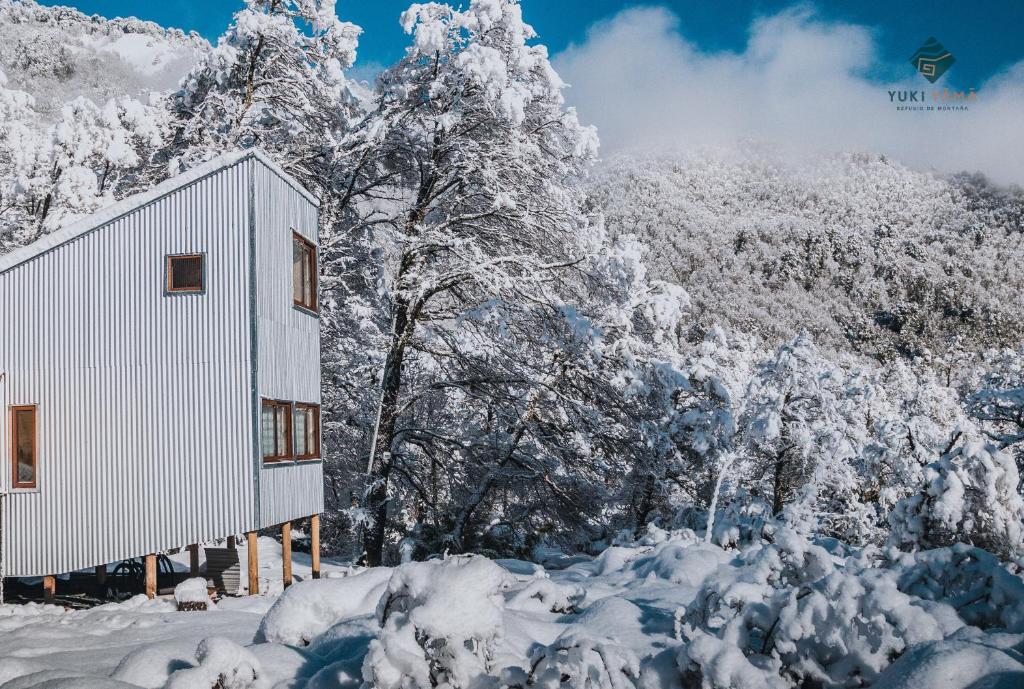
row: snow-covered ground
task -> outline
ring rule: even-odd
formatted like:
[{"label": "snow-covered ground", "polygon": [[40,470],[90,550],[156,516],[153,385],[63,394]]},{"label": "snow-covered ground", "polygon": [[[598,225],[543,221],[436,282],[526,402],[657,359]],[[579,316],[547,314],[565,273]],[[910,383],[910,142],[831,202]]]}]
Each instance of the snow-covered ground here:
[{"label": "snow-covered ground", "polygon": [[0,606],[0,686],[4,689],[104,689],[112,687],[354,689],[364,684],[382,689],[506,687],[669,688],[762,689],[802,686],[967,689],[1024,687],[1024,581],[984,551],[962,545],[914,555],[875,548],[853,550],[829,539],[815,543],[781,527],[763,544],[728,550],[701,542],[691,532],[650,530],[645,538],[555,571],[523,561],[460,557],[359,571],[328,561],[324,580],[309,580],[308,558],[295,559],[296,584],[282,595],[279,582],[280,552],[269,538],[262,541],[263,577],[272,594],[224,599],[207,612],[176,612],[174,601],[135,599],[76,613],[45,605]]}]

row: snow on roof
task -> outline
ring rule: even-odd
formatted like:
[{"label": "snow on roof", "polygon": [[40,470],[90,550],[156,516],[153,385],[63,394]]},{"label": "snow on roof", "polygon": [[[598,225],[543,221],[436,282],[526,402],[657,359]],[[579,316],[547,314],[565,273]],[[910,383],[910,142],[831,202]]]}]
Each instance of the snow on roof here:
[{"label": "snow on roof", "polygon": [[252,148],[228,152],[173,177],[145,191],[132,195],[45,235],[35,242],[0,256],[0,274],[5,272],[67,242],[110,223],[127,214],[156,201],[179,189],[196,182],[220,170],[234,165],[248,158],[254,158],[272,170],[313,205],[319,206],[318,200],[259,149]]}]

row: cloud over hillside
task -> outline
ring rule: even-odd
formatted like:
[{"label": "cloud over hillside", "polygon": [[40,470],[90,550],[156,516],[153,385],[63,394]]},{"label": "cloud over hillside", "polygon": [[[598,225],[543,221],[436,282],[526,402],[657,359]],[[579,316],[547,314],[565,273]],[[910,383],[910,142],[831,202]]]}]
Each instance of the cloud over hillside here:
[{"label": "cloud over hillside", "polygon": [[[1024,60],[982,84],[958,84],[954,70],[934,87],[906,66],[907,75],[892,83],[877,82],[871,75],[881,72],[893,73],[893,66],[881,63],[870,27],[824,20],[805,7],[759,18],[751,26],[747,44],[743,52],[707,52],[686,38],[686,28],[668,8],[652,7],[627,10],[592,26],[584,43],[570,47],[555,57],[556,68],[572,86],[567,96],[585,118],[598,126],[605,154],[630,149],[690,148],[702,144],[732,144],[739,140],[761,140],[802,151],[852,150],[886,154],[916,166],[933,168],[939,171],[979,170],[1001,183],[1024,183],[1024,169],[1018,164],[1024,148],[1024,129],[1018,125],[1024,106]],[[979,96],[966,111],[897,112],[888,90],[924,90],[930,105],[933,91],[943,87],[966,91],[973,86]]]}]

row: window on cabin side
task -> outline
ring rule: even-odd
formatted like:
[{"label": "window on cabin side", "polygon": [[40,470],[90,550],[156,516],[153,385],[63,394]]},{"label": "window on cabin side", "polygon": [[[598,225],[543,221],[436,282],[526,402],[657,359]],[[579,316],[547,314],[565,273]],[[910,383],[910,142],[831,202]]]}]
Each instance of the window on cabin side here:
[{"label": "window on cabin side", "polygon": [[316,459],[320,458],[319,435],[319,407],[311,404],[296,403],[294,413],[294,422],[293,426],[294,434],[296,459]]},{"label": "window on cabin side", "polygon": [[12,442],[13,488],[35,488],[37,484],[37,437],[36,406],[17,406],[11,408]]},{"label": "window on cabin side", "polygon": [[292,418],[291,407],[290,403],[271,400],[263,400],[261,416],[261,439],[262,455],[265,462],[272,462],[292,459]]},{"label": "window on cabin side", "polygon": [[166,275],[166,292],[171,293],[200,293],[204,291],[204,257],[200,254],[192,254],[188,255],[173,255],[167,256]]},{"label": "window on cabin side", "polygon": [[317,308],[317,270],[316,247],[306,239],[293,232],[293,303],[297,306],[316,312]]}]

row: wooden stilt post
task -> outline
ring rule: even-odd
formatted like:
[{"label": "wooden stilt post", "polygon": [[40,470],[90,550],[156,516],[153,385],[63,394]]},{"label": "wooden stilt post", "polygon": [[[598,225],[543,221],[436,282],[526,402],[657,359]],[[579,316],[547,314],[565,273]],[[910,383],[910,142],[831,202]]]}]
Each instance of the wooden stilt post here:
[{"label": "wooden stilt post", "polygon": [[145,595],[150,599],[155,598],[157,587],[157,579],[156,554],[149,554],[144,557],[145,583]]},{"label": "wooden stilt post", "polygon": [[97,594],[104,597],[106,593],[107,569],[105,564],[94,566]]},{"label": "wooden stilt post", "polygon": [[257,532],[247,532],[247,559],[248,581],[248,591],[251,596],[259,593],[259,571],[257,545]]},{"label": "wooden stilt post", "polygon": [[291,521],[283,523],[281,527],[282,535],[282,572],[283,584],[285,588],[289,587],[293,582],[292,577],[291,528]]},{"label": "wooden stilt post", "polygon": [[319,579],[321,575],[320,552],[320,514],[311,515],[310,522],[311,556],[312,560],[312,579]]},{"label": "wooden stilt post", "polygon": [[53,575],[48,575],[43,577],[43,588],[44,598],[48,599],[54,597],[56,592],[56,577]]},{"label": "wooden stilt post", "polygon": [[198,544],[191,544],[188,546],[189,554],[189,577],[199,577],[199,548]]}]

